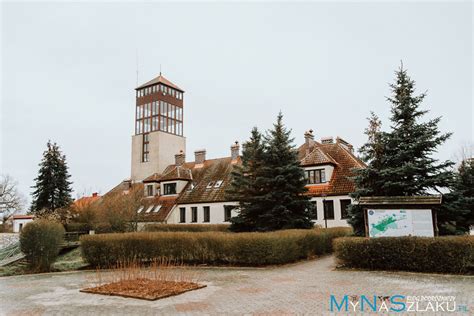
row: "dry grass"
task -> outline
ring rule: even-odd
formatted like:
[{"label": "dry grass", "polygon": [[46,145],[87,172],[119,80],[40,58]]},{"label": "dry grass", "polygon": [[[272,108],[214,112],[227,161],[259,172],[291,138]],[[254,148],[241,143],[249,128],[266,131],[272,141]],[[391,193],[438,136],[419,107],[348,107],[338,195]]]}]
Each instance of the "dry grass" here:
[{"label": "dry grass", "polygon": [[81,292],[106,295],[118,296],[149,300],[155,300],[183,293],[189,291],[202,288],[206,286],[198,283],[198,274],[191,271],[181,264],[167,259],[159,259],[152,262],[150,266],[146,267],[135,260],[130,262],[120,263],[110,271],[97,270],[92,283],[96,285],[81,290]]}]

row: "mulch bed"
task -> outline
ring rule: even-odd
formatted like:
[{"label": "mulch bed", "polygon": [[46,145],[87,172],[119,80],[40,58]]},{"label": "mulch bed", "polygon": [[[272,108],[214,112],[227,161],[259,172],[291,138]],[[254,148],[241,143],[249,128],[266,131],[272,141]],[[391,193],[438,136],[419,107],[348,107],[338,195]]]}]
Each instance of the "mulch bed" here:
[{"label": "mulch bed", "polygon": [[159,281],[147,279],[138,279],[134,280],[129,280],[116,282],[102,285],[95,287],[83,289],[80,292],[124,297],[129,298],[134,298],[148,300],[152,301],[180,294],[193,290],[204,288],[207,285],[203,285],[192,282]]}]

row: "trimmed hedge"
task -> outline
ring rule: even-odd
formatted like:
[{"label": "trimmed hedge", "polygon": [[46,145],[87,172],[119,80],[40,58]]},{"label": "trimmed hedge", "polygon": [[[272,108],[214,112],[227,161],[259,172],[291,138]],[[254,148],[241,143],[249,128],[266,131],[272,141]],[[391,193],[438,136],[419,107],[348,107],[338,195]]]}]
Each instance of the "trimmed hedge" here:
[{"label": "trimmed hedge", "polygon": [[60,245],[63,241],[65,231],[63,226],[60,223],[39,219],[25,225],[20,234],[20,247],[30,267],[33,271],[44,272],[49,271],[57,256],[60,250]]},{"label": "trimmed hedge", "polygon": [[151,232],[205,232],[214,231],[227,232],[230,225],[228,224],[148,224],[144,226],[144,231]]},{"label": "trimmed hedge", "polygon": [[389,237],[375,238],[349,237],[339,238],[334,241],[335,254],[339,263],[346,267],[376,270],[397,270],[421,272],[431,272],[465,274],[473,272],[474,264],[474,237],[466,236],[452,236],[448,237]]},{"label": "trimmed hedge", "polygon": [[115,234],[89,235],[81,236],[81,246],[84,258],[93,266],[109,267],[121,262],[127,262],[136,260],[145,262],[164,257],[168,259],[190,264],[205,264],[256,265],[282,264],[332,252],[332,242],[334,238],[348,235],[352,231],[344,228],[334,228],[332,229],[291,230],[263,233],[234,233],[212,232],[146,232]]}]

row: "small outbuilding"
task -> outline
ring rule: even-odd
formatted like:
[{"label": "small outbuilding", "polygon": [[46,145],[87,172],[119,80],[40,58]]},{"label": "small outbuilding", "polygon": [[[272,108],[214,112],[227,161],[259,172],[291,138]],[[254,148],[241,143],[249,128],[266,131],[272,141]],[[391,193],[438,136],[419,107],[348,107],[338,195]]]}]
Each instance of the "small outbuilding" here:
[{"label": "small outbuilding", "polygon": [[440,205],[442,199],[441,195],[436,195],[432,196],[387,196],[361,197],[358,204],[363,207],[365,223],[366,237],[385,237],[416,236],[432,237],[438,235],[437,219],[436,212],[436,206]]},{"label": "small outbuilding", "polygon": [[33,221],[34,220],[34,216],[32,215],[14,215],[12,219],[13,225],[13,232],[16,233],[20,233],[24,226],[28,223]]}]

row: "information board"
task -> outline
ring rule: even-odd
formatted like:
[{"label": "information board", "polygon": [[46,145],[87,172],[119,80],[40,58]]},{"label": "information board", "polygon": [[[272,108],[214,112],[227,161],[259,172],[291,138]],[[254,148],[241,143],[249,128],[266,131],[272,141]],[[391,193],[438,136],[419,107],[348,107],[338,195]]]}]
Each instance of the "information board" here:
[{"label": "information board", "polygon": [[388,237],[411,236],[416,236],[433,237],[434,235],[432,212],[430,209],[368,209],[367,214],[369,234],[370,237]]}]

